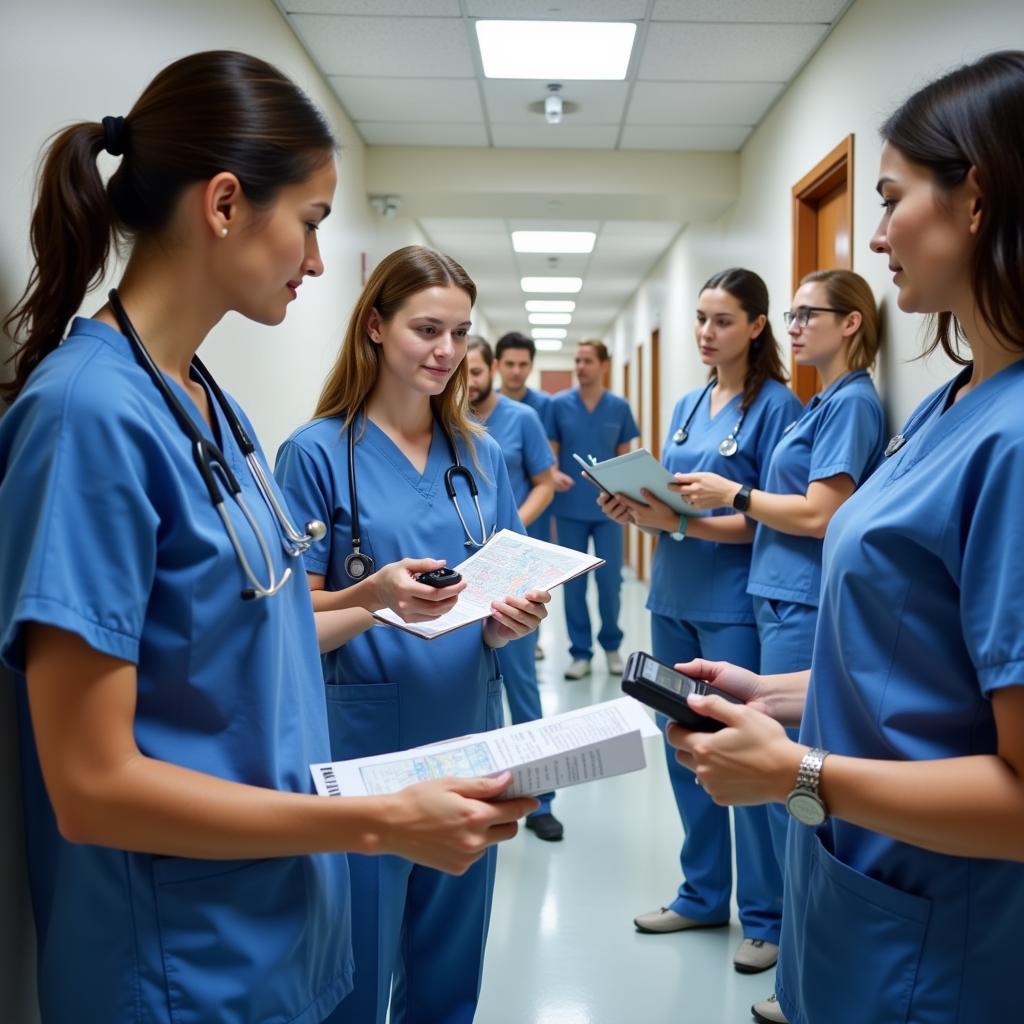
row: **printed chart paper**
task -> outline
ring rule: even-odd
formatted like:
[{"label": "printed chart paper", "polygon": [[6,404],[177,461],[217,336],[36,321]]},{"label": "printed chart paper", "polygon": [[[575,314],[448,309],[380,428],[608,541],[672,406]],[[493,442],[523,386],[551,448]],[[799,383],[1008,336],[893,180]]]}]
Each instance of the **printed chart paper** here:
[{"label": "printed chart paper", "polygon": [[357,759],[310,765],[316,789],[321,796],[364,796],[393,794],[409,785],[441,777],[484,777],[510,770],[513,778],[506,797],[533,795],[639,770],[646,766],[642,738],[661,735],[643,705],[629,697],[625,697],[531,722],[399,752]]},{"label": "printed chart paper", "polygon": [[604,564],[603,560],[584,553],[539,540],[507,530],[501,530],[484,546],[455,568],[468,584],[451,611],[433,621],[418,623],[405,623],[393,610],[385,609],[373,614],[377,620],[427,639],[431,639],[490,616],[491,603],[512,596],[522,596],[531,590],[548,590]]}]

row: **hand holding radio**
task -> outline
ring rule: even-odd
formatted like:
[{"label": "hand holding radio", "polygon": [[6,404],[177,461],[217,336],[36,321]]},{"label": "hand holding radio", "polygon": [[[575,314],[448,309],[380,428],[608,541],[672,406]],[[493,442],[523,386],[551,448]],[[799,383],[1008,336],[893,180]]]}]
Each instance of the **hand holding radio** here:
[{"label": "hand holding radio", "polygon": [[[377,598],[375,611],[387,606],[406,622],[413,623],[433,620],[450,611],[456,604],[458,597],[467,585],[458,572],[445,568],[443,560],[408,558],[385,566],[371,576]],[[420,577],[430,577],[429,581]]]}]

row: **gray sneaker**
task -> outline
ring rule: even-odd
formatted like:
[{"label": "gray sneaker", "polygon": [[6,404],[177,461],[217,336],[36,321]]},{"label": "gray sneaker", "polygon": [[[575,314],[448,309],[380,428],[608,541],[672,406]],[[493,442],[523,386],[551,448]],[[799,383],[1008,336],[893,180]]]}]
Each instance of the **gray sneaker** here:
[{"label": "gray sneaker", "polygon": [[779,949],[778,945],[765,940],[744,938],[736,950],[733,961],[736,972],[748,974],[759,973],[773,967],[777,961]]},{"label": "gray sneaker", "polygon": [[590,660],[584,659],[574,659],[564,673],[564,678],[570,680],[580,680],[591,674],[591,664]]},{"label": "gray sneaker", "polygon": [[619,651],[608,651],[606,654],[607,670],[610,675],[622,675],[624,668],[624,663]]},{"label": "gray sneaker", "polygon": [[728,920],[716,922],[706,922],[682,915],[668,908],[663,907],[654,911],[643,913],[634,918],[634,925],[639,932],[655,934],[659,934],[685,930],[717,928],[727,926]]},{"label": "gray sneaker", "polygon": [[758,1002],[751,1006],[751,1012],[754,1020],[760,1024],[789,1024],[788,1020],[782,1011],[775,994],[772,994],[769,998]]}]

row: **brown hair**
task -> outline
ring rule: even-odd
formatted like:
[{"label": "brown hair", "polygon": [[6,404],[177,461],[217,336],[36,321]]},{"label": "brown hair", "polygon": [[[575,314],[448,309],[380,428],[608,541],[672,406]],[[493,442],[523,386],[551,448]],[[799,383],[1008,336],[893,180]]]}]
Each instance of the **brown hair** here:
[{"label": "brown hair", "polygon": [[[53,136],[44,158],[30,232],[34,264],[24,293],[3,322],[11,337],[22,336],[14,355],[15,377],[1,387],[11,399],[21,391],[33,369],[59,344],[70,319],[106,272],[112,242],[157,233],[167,224],[182,192],[192,184],[227,170],[237,175],[247,199],[256,207],[270,206],[280,187],[303,181],[332,155],[336,143],[322,114],[291,80],[262,60],[234,51],[207,51],[178,60],[156,76],[125,117],[76,123]],[[123,158],[105,187],[97,165],[97,156],[104,149]]]},{"label": "brown hair", "polygon": [[743,388],[740,410],[745,413],[756,399],[765,382],[770,379],[787,384],[788,378],[781,357],[779,347],[768,319],[769,297],[766,284],[755,272],[742,268],[730,268],[712,275],[701,288],[699,294],[710,289],[719,289],[725,291],[735,299],[751,323],[762,315],[766,318],[763,330],[751,341],[748,351],[748,363]]},{"label": "brown hair", "polygon": [[[949,192],[962,183],[973,166],[983,195],[980,226],[971,260],[971,286],[982,318],[1009,350],[1024,350],[1024,295],[1019,277],[1024,260],[1024,154],[1018,132],[1024,121],[1024,50],[995,52],[935,80],[907,99],[882,125],[880,135],[912,162],[930,170],[938,189]],[[950,311],[935,315],[933,336],[925,351],[926,356],[940,346],[953,361],[964,365],[968,361],[959,351],[964,332]]]},{"label": "brown hair", "polygon": [[494,353],[488,341],[481,336],[477,335],[469,335],[467,345],[467,353],[474,351],[478,351],[488,368],[493,367],[494,357]]},{"label": "brown hair", "polygon": [[576,348],[589,347],[593,349],[601,362],[606,362],[610,361],[610,355],[606,345],[603,341],[596,339],[588,339],[579,342]]},{"label": "brown hair", "polygon": [[812,271],[802,279],[800,285],[820,282],[825,288],[828,304],[847,313],[858,312],[861,316],[861,325],[849,343],[847,362],[851,370],[869,370],[874,366],[880,345],[878,309],[870,286],[864,278],[854,272],[842,269]]},{"label": "brown hair", "polygon": [[[430,248],[415,245],[402,248],[386,256],[373,271],[351,315],[339,355],[325,382],[314,413],[315,417],[341,416],[346,428],[363,408],[378,379],[381,355],[379,346],[369,338],[367,327],[371,313],[375,309],[384,322],[390,321],[410,296],[427,288],[454,286],[464,291],[475,304],[476,286],[465,270],[451,257]],[[463,359],[440,395],[430,397],[433,413],[449,433],[461,438],[475,455],[474,439],[485,432],[467,417],[467,368]]]}]

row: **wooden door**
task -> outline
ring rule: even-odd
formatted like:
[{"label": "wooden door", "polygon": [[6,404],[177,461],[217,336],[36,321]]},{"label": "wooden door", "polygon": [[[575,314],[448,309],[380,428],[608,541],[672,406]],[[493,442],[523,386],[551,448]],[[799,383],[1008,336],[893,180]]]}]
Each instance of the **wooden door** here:
[{"label": "wooden door", "polygon": [[[849,135],[793,187],[793,293],[806,274],[819,269],[851,269],[853,211],[852,207],[853,135]],[[798,366],[791,361],[791,386],[804,404],[821,388],[818,374],[812,367]]]},{"label": "wooden door", "polygon": [[[637,531],[626,528],[624,542],[624,564],[631,567],[635,570],[636,566],[635,544]],[[623,367],[623,395],[633,408],[635,414],[635,406],[632,399],[631,378],[631,362],[626,362]]]},{"label": "wooden door", "polygon": [[[636,403],[636,420],[641,435],[640,439],[642,444],[644,439],[645,380],[644,367],[645,361],[644,348],[639,346],[636,350],[637,376],[635,384],[637,398]],[[635,565],[635,569],[638,579],[646,581],[647,559],[647,536],[638,530],[628,530],[636,536],[636,547],[637,555]]]},{"label": "wooden door", "polygon": [[573,372],[568,370],[541,370],[541,390],[549,394],[554,394],[573,387]]}]

